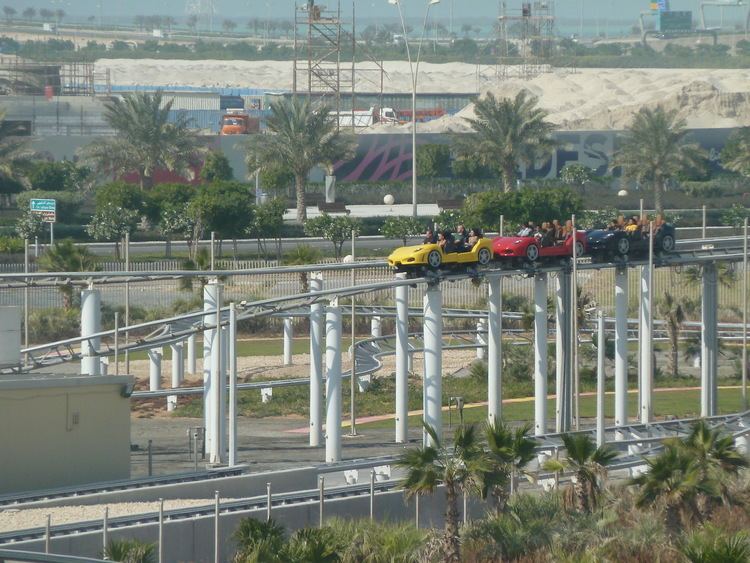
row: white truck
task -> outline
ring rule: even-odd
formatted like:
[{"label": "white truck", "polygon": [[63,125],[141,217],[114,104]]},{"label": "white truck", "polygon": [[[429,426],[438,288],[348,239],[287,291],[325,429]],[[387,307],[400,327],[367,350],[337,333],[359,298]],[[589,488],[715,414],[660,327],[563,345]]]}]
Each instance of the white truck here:
[{"label": "white truck", "polygon": [[364,128],[369,127],[377,123],[384,123],[399,124],[397,113],[393,108],[386,107],[382,108],[372,107],[367,110],[343,110],[337,113],[332,111],[331,116],[335,118],[337,115],[340,128]]}]

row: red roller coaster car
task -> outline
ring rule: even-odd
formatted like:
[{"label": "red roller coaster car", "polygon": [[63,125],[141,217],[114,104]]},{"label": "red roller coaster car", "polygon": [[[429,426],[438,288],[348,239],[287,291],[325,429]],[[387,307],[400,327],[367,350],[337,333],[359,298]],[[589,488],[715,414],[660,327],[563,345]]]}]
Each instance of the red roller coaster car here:
[{"label": "red roller coaster car", "polygon": [[[533,263],[540,259],[555,258],[568,258],[573,256],[573,241],[572,237],[561,243],[549,246],[542,246],[540,240],[532,236],[494,237],[492,246],[494,258],[498,260],[525,260]],[[585,231],[576,231],[576,256],[583,256],[587,251]]]}]

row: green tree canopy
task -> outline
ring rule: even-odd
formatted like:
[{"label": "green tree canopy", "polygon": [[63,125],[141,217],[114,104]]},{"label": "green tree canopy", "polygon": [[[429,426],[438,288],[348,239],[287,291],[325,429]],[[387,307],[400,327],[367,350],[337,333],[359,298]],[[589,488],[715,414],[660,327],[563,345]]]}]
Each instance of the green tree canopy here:
[{"label": "green tree canopy", "polygon": [[419,235],[425,232],[425,223],[416,217],[408,216],[401,216],[397,217],[387,217],[380,230],[381,234],[386,238],[401,239],[405,247],[407,243],[407,237]]},{"label": "green tree canopy", "polygon": [[118,181],[102,185],[95,191],[95,202],[97,210],[102,209],[108,206],[113,206],[137,213],[141,213],[145,207],[144,194],[140,192],[136,186],[124,182]]},{"label": "green tree canopy", "polygon": [[327,239],[333,244],[336,258],[341,258],[343,245],[346,241],[351,240],[352,230],[358,236],[360,229],[360,222],[357,220],[345,215],[338,215],[334,216],[324,213],[319,216],[307,221],[304,226],[305,234],[312,237],[321,237]]},{"label": "green tree canopy", "polygon": [[207,182],[229,181],[233,180],[234,173],[228,159],[223,152],[212,150],[207,153],[200,174],[201,179]]},{"label": "green tree canopy", "polygon": [[150,221],[154,222],[158,222],[163,212],[167,209],[182,208],[197,194],[197,188],[190,184],[184,184],[162,183],[154,186],[145,197],[145,212]]},{"label": "green tree canopy", "polygon": [[297,201],[297,219],[301,224],[307,219],[306,210],[305,189],[309,173],[315,166],[323,166],[330,170],[336,162],[350,157],[353,153],[356,143],[353,137],[339,132],[335,119],[331,119],[329,106],[314,108],[305,97],[297,96],[290,99],[282,99],[271,103],[271,114],[267,120],[268,135],[253,136],[247,146],[249,163],[279,163],[289,167],[294,176]]},{"label": "green tree canopy", "polygon": [[450,176],[451,172],[451,166],[450,147],[447,145],[430,143],[417,146],[416,158],[418,175],[422,178],[444,178]]},{"label": "green tree canopy", "polygon": [[63,190],[72,191],[84,190],[91,172],[87,167],[80,167],[68,160],[49,162],[45,161],[34,163],[28,175],[29,181],[33,189],[49,191],[59,191]]},{"label": "green tree canopy", "polygon": [[542,189],[524,188],[518,191],[508,193],[494,191],[482,192],[470,195],[465,202],[462,212],[462,216],[466,224],[486,230],[498,230],[500,225],[500,215],[504,216],[506,228],[529,221],[541,222],[557,219],[563,222],[575,214],[580,213],[583,209],[583,200],[567,188],[558,188]]},{"label": "green tree canopy", "polygon": [[724,147],[721,153],[721,161],[724,167],[745,176],[750,176],[750,127],[744,127],[732,133]]},{"label": "green tree canopy", "polygon": [[171,122],[169,116],[173,100],[164,100],[161,90],[153,94],[140,92],[127,94],[122,98],[105,104],[105,121],[117,132],[115,137],[96,140],[81,151],[84,161],[90,163],[101,176],[112,175],[119,176],[136,171],[142,190],[153,186],[153,176],[158,169],[166,169],[188,177],[192,175],[191,168],[200,162],[199,155],[204,150],[197,136],[188,128],[189,120],[181,114]]},{"label": "green tree canopy", "polygon": [[458,153],[464,155],[475,154],[485,166],[496,168],[501,172],[504,190],[508,192],[515,188],[519,164],[529,165],[539,160],[548,158],[556,146],[556,142],[550,138],[554,126],[546,120],[547,112],[537,107],[537,99],[523,90],[517,94],[515,98],[498,99],[490,92],[486,97],[476,100],[474,106],[476,118],[465,118],[475,133],[465,138]]},{"label": "green tree canopy", "polygon": [[236,239],[244,232],[252,221],[253,203],[253,197],[250,193],[248,185],[236,182],[222,182],[218,183],[200,186],[194,198],[190,201],[189,208],[190,216],[195,220],[198,232],[213,231],[221,238],[227,238]]}]

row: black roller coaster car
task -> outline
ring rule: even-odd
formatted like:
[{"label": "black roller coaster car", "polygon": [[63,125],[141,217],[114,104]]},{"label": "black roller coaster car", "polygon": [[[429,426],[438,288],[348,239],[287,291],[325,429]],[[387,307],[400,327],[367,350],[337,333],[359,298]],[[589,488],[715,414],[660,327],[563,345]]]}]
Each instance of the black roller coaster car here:
[{"label": "black roller coaster car", "polygon": [[[587,233],[587,245],[588,253],[595,259],[603,259],[632,256],[641,256],[649,252],[649,243],[648,236],[644,236],[640,232],[628,233],[623,230],[594,230]],[[676,234],[675,228],[669,224],[664,224],[654,233],[654,252],[659,253],[670,253],[675,251]]]}]

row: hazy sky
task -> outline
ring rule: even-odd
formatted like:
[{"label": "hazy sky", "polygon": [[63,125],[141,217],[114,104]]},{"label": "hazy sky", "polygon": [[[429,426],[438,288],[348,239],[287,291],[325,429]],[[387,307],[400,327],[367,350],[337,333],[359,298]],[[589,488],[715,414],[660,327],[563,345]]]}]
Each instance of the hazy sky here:
[{"label": "hazy sky", "polygon": [[[202,2],[206,4],[211,0],[127,0],[5,0],[4,4],[20,8],[31,6],[37,8],[49,7],[53,9],[62,8],[69,14],[86,16],[97,14],[100,1],[104,17],[131,17],[137,14],[166,14],[180,17],[186,14],[186,4]],[[586,21],[609,18],[613,20],[635,20],[641,10],[648,9],[649,0],[556,0],[557,17],[578,20],[582,2]],[[220,17],[235,16],[242,20],[255,16],[287,17],[292,12],[293,0],[212,0]],[[455,20],[482,18],[494,19],[498,12],[498,0],[442,0],[440,4],[432,7],[435,18],[448,19],[452,3]],[[385,0],[355,0],[358,18],[394,19],[397,9]],[[408,17],[420,18],[424,11],[427,0],[401,0]],[[672,9],[684,9],[697,11],[699,0],[672,0]],[[350,14],[352,0],[342,0],[342,9]],[[509,7],[519,9],[522,0],[507,0]],[[733,14],[739,15],[739,10],[726,10],[727,19],[734,19]],[[320,4],[334,6],[336,0],[319,0]]]}]

